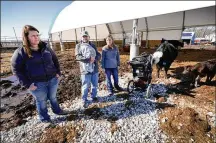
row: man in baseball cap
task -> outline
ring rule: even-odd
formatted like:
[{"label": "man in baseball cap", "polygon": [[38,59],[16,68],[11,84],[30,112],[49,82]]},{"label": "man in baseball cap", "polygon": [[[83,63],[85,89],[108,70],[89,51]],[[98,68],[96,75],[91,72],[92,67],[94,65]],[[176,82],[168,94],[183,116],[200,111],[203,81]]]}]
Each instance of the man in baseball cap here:
[{"label": "man in baseball cap", "polygon": [[[93,73],[92,71],[91,73],[82,68],[81,63],[80,66],[81,77],[82,85],[82,90],[81,88],[82,93],[82,97],[84,104],[84,108],[87,108],[90,102],[87,100],[88,94],[88,89],[91,84],[92,86],[92,90],[91,95],[93,102],[97,102],[98,100],[96,96],[97,96],[98,82],[99,75],[98,72],[98,61],[100,60],[101,56],[101,55],[98,51],[96,47],[93,43],[89,41],[90,37],[88,32],[86,31],[82,31],[81,34],[81,42],[76,45],[75,52],[76,60],[80,62],[87,63],[93,63],[95,64],[94,69]],[[91,47],[95,49],[96,55],[95,59],[94,57],[89,58],[85,58],[85,52],[84,55],[81,51],[81,48],[80,48],[83,43],[88,43]]]},{"label": "man in baseball cap", "polygon": [[88,31],[82,31],[81,33],[82,37],[85,36],[89,37],[89,35]]}]

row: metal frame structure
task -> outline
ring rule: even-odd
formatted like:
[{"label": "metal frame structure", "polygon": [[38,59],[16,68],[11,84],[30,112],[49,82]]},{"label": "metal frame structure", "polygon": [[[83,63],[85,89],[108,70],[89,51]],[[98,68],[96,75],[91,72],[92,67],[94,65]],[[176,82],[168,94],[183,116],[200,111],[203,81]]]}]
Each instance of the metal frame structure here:
[{"label": "metal frame structure", "polygon": [[[62,40],[78,40],[78,31],[82,31],[84,29],[88,31],[90,35],[91,39],[96,39],[96,42],[102,40],[109,34],[113,35],[114,39],[121,39],[124,45],[124,41],[127,33],[132,33],[132,47],[131,58],[137,54],[137,47],[135,41],[137,33],[141,33],[142,37],[140,38],[146,40],[146,47],[148,47],[148,40],[159,40],[162,38],[173,40],[177,40],[181,39],[184,29],[190,27],[204,26],[208,26],[215,25],[215,2],[205,2],[207,1],[200,2],[196,1],[192,2],[182,2],[184,1],[176,2],[142,2],[138,1],[130,2],[124,2],[124,7],[117,12],[113,13],[113,18],[111,13],[107,12],[107,9],[104,9],[103,5],[110,5],[113,9],[118,8],[122,8],[117,6],[123,2],[118,1],[106,2],[89,2],[89,4],[97,4],[97,8],[100,13],[100,16],[92,16],[92,19],[80,19],[76,21],[72,20],[68,22],[68,18],[66,17],[73,15],[74,19],[82,17],[82,12],[78,17],[76,11],[79,7],[83,7],[83,2],[79,1],[75,1],[69,6],[64,9],[57,18],[50,32],[52,33],[53,40],[57,40],[61,38],[55,35],[60,31],[63,32]],[[96,12],[94,8],[92,11],[88,11],[90,15]],[[157,11],[153,11],[154,7],[158,7]],[[90,30],[93,26],[96,30]],[[183,4],[182,8],[179,4]],[[86,2],[85,2],[86,7],[88,4]],[[164,6],[160,6],[161,3]],[[172,5],[172,7],[168,5]],[[96,31],[100,31],[99,33]]]}]

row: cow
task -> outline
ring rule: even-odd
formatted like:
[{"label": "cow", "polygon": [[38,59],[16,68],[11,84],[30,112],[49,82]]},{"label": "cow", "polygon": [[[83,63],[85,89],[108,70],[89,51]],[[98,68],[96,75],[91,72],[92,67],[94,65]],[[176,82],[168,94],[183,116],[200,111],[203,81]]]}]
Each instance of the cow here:
[{"label": "cow", "polygon": [[200,82],[200,79],[203,77],[207,76],[206,81],[206,83],[210,83],[214,76],[215,76],[216,72],[216,59],[212,59],[210,60],[198,63],[192,66],[191,65],[187,66],[184,67],[183,75],[188,75],[192,76],[192,81],[195,87],[198,87]]},{"label": "cow", "polygon": [[167,78],[167,73],[172,63],[176,58],[178,55],[178,48],[184,46],[184,43],[181,42],[177,40],[167,40],[163,38],[162,37],[161,43],[155,52],[153,53],[152,64],[156,64],[157,72],[157,77],[159,78],[160,71],[163,67],[165,71],[165,78]]}]

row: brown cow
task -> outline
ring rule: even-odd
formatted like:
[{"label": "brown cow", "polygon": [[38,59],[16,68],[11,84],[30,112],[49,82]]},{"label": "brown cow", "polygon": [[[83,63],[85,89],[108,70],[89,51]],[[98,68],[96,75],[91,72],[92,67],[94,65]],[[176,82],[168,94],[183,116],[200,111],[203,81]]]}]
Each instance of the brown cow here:
[{"label": "brown cow", "polygon": [[192,66],[188,66],[184,67],[183,75],[184,74],[188,74],[192,75],[193,79],[193,83],[195,83],[195,87],[198,87],[198,85],[200,81],[201,77],[203,77],[207,76],[206,81],[206,83],[212,82],[211,81],[215,75],[216,73],[216,59],[212,59],[212,60],[205,61],[200,63],[195,64],[197,65]]}]

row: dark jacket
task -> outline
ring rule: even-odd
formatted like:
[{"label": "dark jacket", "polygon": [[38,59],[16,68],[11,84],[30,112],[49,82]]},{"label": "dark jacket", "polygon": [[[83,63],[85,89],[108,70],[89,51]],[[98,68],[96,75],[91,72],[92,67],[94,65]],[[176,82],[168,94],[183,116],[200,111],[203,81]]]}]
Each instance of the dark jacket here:
[{"label": "dark jacket", "polygon": [[[75,51],[76,60],[82,62],[88,63],[90,62],[90,58],[85,58],[83,54],[82,56],[80,49],[80,44],[82,43],[78,43],[76,46]],[[93,73],[98,73],[98,61],[100,60],[101,56],[101,55],[98,51],[95,45],[91,42],[88,43],[95,49],[96,53],[95,61],[94,64],[95,64]],[[84,71],[80,65],[80,70],[81,74],[88,74],[88,72]]]},{"label": "dark jacket", "polygon": [[101,62],[103,70],[105,68],[118,68],[116,67],[120,66],[120,58],[119,51],[116,45],[113,46],[113,48],[108,48],[107,44],[106,47],[105,45],[102,49],[102,60]]},{"label": "dark jacket", "polygon": [[39,82],[43,82],[48,81],[54,77],[58,74],[61,76],[59,63],[56,55],[52,49],[48,47],[47,43],[42,42],[39,50],[37,51],[32,51],[32,56],[34,57],[29,58],[27,54],[24,52],[24,48],[20,47],[21,48],[16,49],[11,59],[12,71],[17,77],[21,85],[25,86],[27,89],[32,83]]}]

